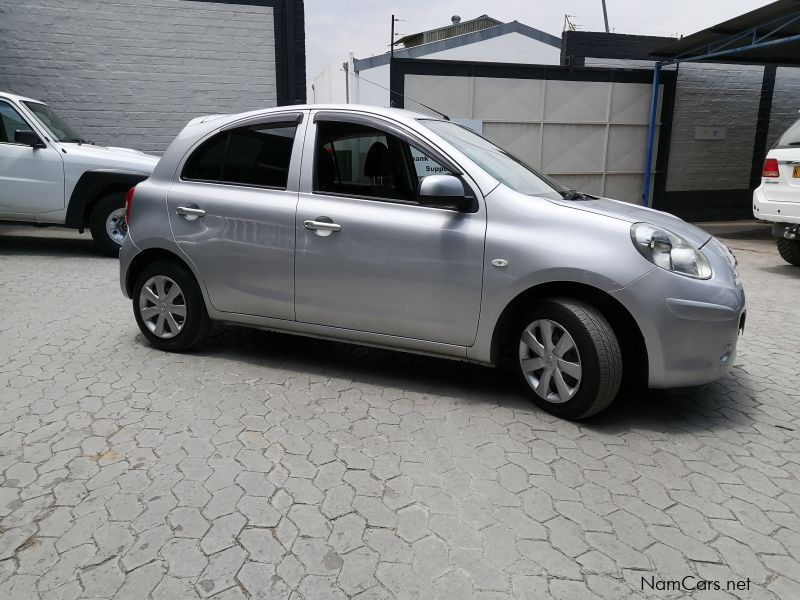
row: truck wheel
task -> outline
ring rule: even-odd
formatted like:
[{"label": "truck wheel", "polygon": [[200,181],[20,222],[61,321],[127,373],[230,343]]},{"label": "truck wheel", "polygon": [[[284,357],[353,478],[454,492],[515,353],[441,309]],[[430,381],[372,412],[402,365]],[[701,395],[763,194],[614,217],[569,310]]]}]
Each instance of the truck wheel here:
[{"label": "truck wheel", "polygon": [[120,248],[127,233],[127,225],[125,221],[125,211],[124,204],[125,192],[114,192],[105,196],[98,201],[92,210],[89,221],[89,227],[93,238],[99,250],[105,255],[118,257]]},{"label": "truck wheel", "polygon": [[565,298],[555,298],[538,302],[526,312],[516,328],[518,352],[516,363],[518,375],[525,389],[536,405],[546,411],[560,417],[570,419],[582,419],[598,413],[605,409],[616,397],[622,377],[622,354],[616,335],[608,322],[598,310],[588,304]]},{"label": "truck wheel", "polygon": [[800,240],[792,240],[784,238],[777,238],[777,246],[780,256],[787,262],[795,266],[800,266]]},{"label": "truck wheel", "polygon": [[171,261],[157,261],[145,267],[138,277],[133,289],[132,304],[135,318],[140,329],[151,345],[160,350],[175,352],[187,350],[205,338],[211,325],[200,289],[192,273],[182,265]]}]

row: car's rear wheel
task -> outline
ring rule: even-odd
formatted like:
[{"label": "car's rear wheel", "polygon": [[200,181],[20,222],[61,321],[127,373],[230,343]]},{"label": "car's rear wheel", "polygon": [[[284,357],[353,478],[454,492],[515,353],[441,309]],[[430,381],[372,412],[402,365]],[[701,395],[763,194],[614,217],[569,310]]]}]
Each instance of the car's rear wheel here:
[{"label": "car's rear wheel", "polygon": [[520,380],[535,404],[544,410],[562,418],[579,419],[591,416],[604,410],[616,397],[622,377],[622,354],[617,337],[605,317],[595,308],[582,302],[559,298],[539,301],[526,312],[516,328],[517,354],[516,367]]},{"label": "car's rear wheel", "polygon": [[792,240],[784,238],[777,238],[777,246],[780,256],[787,262],[795,266],[800,266],[800,240]]},{"label": "car's rear wheel", "polygon": [[127,233],[127,225],[125,221],[124,192],[113,192],[100,199],[91,211],[89,222],[89,227],[93,238],[100,251],[104,254],[116,257]]},{"label": "car's rear wheel", "polygon": [[210,323],[200,289],[193,275],[184,267],[174,262],[158,261],[142,269],[134,286],[132,304],[137,323],[141,331],[152,345],[161,350],[178,352],[190,349],[206,336]]}]

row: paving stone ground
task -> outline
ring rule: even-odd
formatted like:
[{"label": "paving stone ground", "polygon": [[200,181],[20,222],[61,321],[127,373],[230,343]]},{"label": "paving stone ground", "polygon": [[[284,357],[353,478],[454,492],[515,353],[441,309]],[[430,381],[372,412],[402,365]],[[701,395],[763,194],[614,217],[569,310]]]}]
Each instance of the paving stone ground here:
[{"label": "paving stone ground", "polygon": [[[559,420],[531,407],[502,373],[478,366],[237,328],[217,327],[205,345],[192,354],[166,354],[147,347],[118,288],[116,260],[95,257],[88,237],[65,231],[1,227],[0,232],[0,598],[216,598],[370,599],[407,598],[659,598],[684,597],[683,591],[642,589],[643,581],[720,581],[723,591],[695,592],[695,598],[800,598],[800,310],[800,269],[783,264],[769,240],[731,239],[748,295],[748,323],[732,373],[703,388],[624,398],[603,416],[581,425]],[[728,580],[750,586],[747,590],[725,591]]]}]

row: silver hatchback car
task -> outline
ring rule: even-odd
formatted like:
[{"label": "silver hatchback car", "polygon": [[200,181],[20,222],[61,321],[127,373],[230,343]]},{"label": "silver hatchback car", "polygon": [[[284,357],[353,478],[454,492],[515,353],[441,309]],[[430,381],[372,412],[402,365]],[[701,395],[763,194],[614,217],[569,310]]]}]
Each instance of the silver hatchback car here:
[{"label": "silver hatchback car", "polygon": [[212,320],[490,364],[510,363],[535,404],[561,417],[576,419],[596,414],[612,403],[624,377],[658,388],[703,384],[724,375],[734,361],[738,334],[744,325],[745,301],[733,254],[709,234],[671,215],[566,189],[470,130],[452,122],[406,111],[362,106],[289,106],[241,114],[195,118],[173,141],[150,178],[129,191],[126,204],[129,233],[120,251],[121,285],[143,334],[156,348],[182,352],[201,341]]}]

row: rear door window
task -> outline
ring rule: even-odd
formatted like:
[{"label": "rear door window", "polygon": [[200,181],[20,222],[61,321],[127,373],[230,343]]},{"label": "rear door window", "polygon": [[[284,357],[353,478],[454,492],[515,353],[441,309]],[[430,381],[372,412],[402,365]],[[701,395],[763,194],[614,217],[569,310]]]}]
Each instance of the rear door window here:
[{"label": "rear door window", "polygon": [[287,187],[288,175],[296,129],[296,125],[272,124],[235,129],[231,131],[221,182],[283,189]]},{"label": "rear door window", "polygon": [[226,131],[207,140],[198,147],[186,163],[181,178],[188,180],[218,182],[221,176],[226,154],[229,137],[229,132]]},{"label": "rear door window", "polygon": [[186,180],[213,182],[279,189],[286,189],[296,129],[296,124],[274,123],[256,125],[234,129],[220,133],[201,144],[186,161],[181,177]]}]

